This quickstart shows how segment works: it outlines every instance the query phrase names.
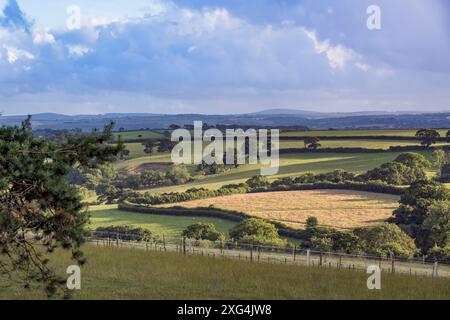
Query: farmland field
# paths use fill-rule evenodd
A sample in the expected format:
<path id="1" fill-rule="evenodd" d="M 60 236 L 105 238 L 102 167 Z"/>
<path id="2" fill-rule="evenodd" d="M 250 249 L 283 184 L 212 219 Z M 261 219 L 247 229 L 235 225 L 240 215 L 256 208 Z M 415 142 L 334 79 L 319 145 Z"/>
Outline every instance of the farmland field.
<path id="1" fill-rule="evenodd" d="M 153 130 L 141 130 L 137 131 L 132 131 L 116 132 L 114 133 L 115 137 L 121 136 L 122 140 L 130 140 L 143 139 L 141 140 L 148 139 L 159 139 L 164 138 L 164 136 L 161 132 Z"/>
<path id="2" fill-rule="evenodd" d="M 215 225 L 216 229 L 226 235 L 235 224 L 235 223 L 216 218 L 200 217 L 184 217 L 160 215 L 150 215 L 121 211 L 115 208 L 117 206 L 95 206 L 90 208 L 90 220 L 89 229 L 95 229 L 99 227 L 118 226 L 128 226 L 144 228 L 159 236 L 165 235 L 167 237 L 179 237 L 184 229 L 188 226 L 198 222 L 211 223 Z"/>
<path id="3" fill-rule="evenodd" d="M 384 163 L 394 160 L 400 153 L 393 152 L 385 153 L 370 154 L 366 153 L 348 154 L 328 153 L 290 154 L 280 155 L 280 169 L 278 174 L 270 177 L 272 180 L 277 178 L 291 176 L 297 176 L 307 172 L 319 173 L 330 172 L 337 169 L 341 169 L 349 172 L 362 173 L 374 168 Z M 147 190 L 153 193 L 172 192 L 181 192 L 194 187 L 198 188 L 202 187 L 210 189 L 216 189 L 226 184 L 237 183 L 241 183 L 254 176 L 260 174 L 260 166 L 256 165 L 246 165 L 233 169 L 220 174 L 209 176 L 196 176 L 195 181 L 185 185 L 173 186 Z M 148 158 L 132 159 L 133 165 L 148 162 Z M 159 162 L 163 157 L 151 157 L 155 162 Z"/>
<path id="4" fill-rule="evenodd" d="M 284 131 L 279 134 L 282 136 L 314 136 L 318 137 L 329 136 L 393 136 L 414 137 L 417 131 L 418 130 L 313 130 L 311 131 Z M 443 138 L 444 137 L 448 129 L 441 129 L 443 130 L 437 130 Z"/>
<path id="5" fill-rule="evenodd" d="M 122 248 L 106 248 L 87 245 L 83 247 L 88 262 L 82 269 L 82 290 L 74 291 L 73 299 L 189 299 L 266 299 L 271 300 L 296 299 L 450 299 L 450 280 L 446 278 L 416 277 L 405 276 L 397 274 L 383 273 L 383 290 L 366 290 L 367 272 L 318 268 L 311 268 L 289 265 L 254 263 L 229 259 L 217 259 L 199 256 L 185 256 L 176 253 L 152 252 Z M 41 288 L 35 285 L 28 289 L 17 283 L 8 286 L 8 278 L 3 276 L 0 280 L 0 299 L 45 299 L 46 297 Z M 51 261 L 57 271 L 64 273 L 68 265 L 73 263 L 69 258 L 69 253 L 58 250 Z"/>
<path id="6" fill-rule="evenodd" d="M 212 198 L 191 201 L 174 204 L 159 205 L 164 207 L 182 206 L 188 208 L 207 207 L 212 206 L 222 209 L 243 212 L 258 217 L 279 221 L 295 228 L 302 228 L 307 218 L 311 216 L 317 217 L 320 224 L 340 228 L 351 228 L 375 225 L 392 216 L 392 212 L 398 207 L 398 196 L 366 192 L 339 190 L 313 190 L 311 191 L 292 191 L 276 192 L 241 194 Z"/>
<path id="7" fill-rule="evenodd" d="M 420 141 L 389 140 L 321 140 L 319 143 L 321 144 L 321 148 L 357 148 L 380 149 L 388 149 L 392 146 L 420 146 Z M 304 144 L 302 140 L 298 141 L 280 141 L 280 149 L 295 148 L 304 148 Z M 447 145 L 444 143 L 439 143 L 435 146 L 443 145 Z"/>

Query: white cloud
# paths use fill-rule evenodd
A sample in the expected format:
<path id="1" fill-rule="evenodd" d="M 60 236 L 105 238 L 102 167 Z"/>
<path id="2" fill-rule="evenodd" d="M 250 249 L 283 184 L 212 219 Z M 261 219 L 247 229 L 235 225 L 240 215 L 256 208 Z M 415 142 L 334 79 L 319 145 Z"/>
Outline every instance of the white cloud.
<path id="1" fill-rule="evenodd" d="M 326 55 L 329 62 L 331 68 L 336 69 L 343 69 L 349 61 L 355 60 L 358 56 L 353 50 L 345 47 L 339 44 L 335 46 L 331 45 L 328 39 L 321 41 L 318 39 L 315 31 L 311 31 L 303 28 L 304 32 L 307 36 L 312 42 L 317 53 Z"/>
<path id="2" fill-rule="evenodd" d="M 27 51 L 8 46 L 3 46 L 6 51 L 7 55 L 7 59 L 10 64 L 14 64 L 16 62 L 20 59 L 24 59 L 33 60 L 35 59 L 35 56 L 31 53 Z"/>
<path id="3" fill-rule="evenodd" d="M 36 29 L 34 30 L 33 31 L 33 43 L 37 45 L 46 44 L 51 44 L 55 43 L 55 39 L 53 35 L 46 30 L 44 29 Z"/>
<path id="4" fill-rule="evenodd" d="M 88 48 L 80 45 L 70 45 L 69 47 L 68 45 L 69 53 L 72 56 L 80 57 L 90 52 L 92 50 Z"/>

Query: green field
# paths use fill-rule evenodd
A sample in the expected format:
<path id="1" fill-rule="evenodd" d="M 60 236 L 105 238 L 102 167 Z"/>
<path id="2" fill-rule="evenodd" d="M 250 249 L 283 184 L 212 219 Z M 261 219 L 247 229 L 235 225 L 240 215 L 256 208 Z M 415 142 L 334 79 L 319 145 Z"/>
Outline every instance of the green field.
<path id="1" fill-rule="evenodd" d="M 321 144 L 321 148 L 358 148 L 381 149 L 388 149 L 392 146 L 420 146 L 420 142 L 418 141 L 387 140 L 321 140 L 319 143 Z M 304 142 L 300 140 L 301 141 L 280 141 L 280 149 L 297 148 L 304 148 Z M 447 145 L 446 143 L 439 143 L 434 146 Z"/>
<path id="2" fill-rule="evenodd" d="M 82 281 L 81 290 L 74 292 L 72 299 L 185 299 L 189 300 L 204 299 L 257 299 L 278 300 L 287 299 L 299 300 L 306 299 L 389 299 L 450 299 L 450 279 L 382 274 L 382 290 L 368 290 L 366 284 L 368 275 L 364 272 L 323 268 L 310 268 L 277 264 L 252 263 L 228 259 L 220 259 L 198 256 L 185 256 L 176 253 L 152 252 L 122 248 L 105 248 L 88 245 L 83 248 L 87 258 L 87 263 L 82 269 Z M 0 299 L 43 299 L 47 298 L 35 284 L 29 289 L 25 289 L 16 282 L 9 286 L 8 278 L 2 277 L 0 281 Z M 60 273 L 64 273 L 68 265 L 73 264 L 67 252 L 57 251 L 51 261 Z"/>
<path id="3" fill-rule="evenodd" d="M 123 140 L 130 140 L 143 139 L 141 140 L 150 139 L 159 139 L 164 138 L 164 135 L 160 132 L 156 130 L 140 130 L 136 131 L 132 131 L 116 132 L 114 134 L 116 138 L 120 135 Z"/>
<path id="4" fill-rule="evenodd" d="M 311 131 L 284 131 L 279 134 L 282 136 L 314 136 L 318 137 L 329 136 L 392 136 L 414 137 L 417 131 L 418 130 L 313 130 Z M 443 138 L 446 134 L 449 129 L 443 129 L 437 130 Z"/>
<path id="5" fill-rule="evenodd" d="M 90 215 L 91 215 L 89 227 L 91 229 L 95 229 L 99 227 L 116 226 L 122 226 L 126 225 L 136 227 L 140 227 L 148 230 L 156 235 L 168 237 L 180 237 L 182 231 L 188 226 L 198 222 L 211 223 L 215 225 L 216 229 L 226 235 L 228 235 L 229 230 L 235 225 L 235 223 L 216 218 L 200 217 L 185 217 L 162 215 L 150 215 L 121 211 L 116 209 L 116 206 L 94 206 L 90 208 Z"/>
<path id="6" fill-rule="evenodd" d="M 303 173 L 308 172 L 320 173 L 329 172 L 338 169 L 356 173 L 363 173 L 384 163 L 394 160 L 400 153 L 384 153 L 370 154 L 366 153 L 350 154 L 326 153 L 290 154 L 282 155 L 280 161 L 280 169 L 278 174 L 269 178 L 273 179 L 289 176 L 297 176 Z M 221 174 L 210 176 L 196 176 L 194 182 L 184 185 L 167 187 L 148 190 L 155 193 L 168 192 L 177 192 L 184 191 L 193 187 L 202 187 L 210 189 L 216 189 L 226 184 L 236 183 L 240 183 L 245 181 L 253 176 L 260 174 L 260 165 L 245 165 L 238 168 L 227 171 Z M 140 159 L 134 159 L 135 163 Z"/>

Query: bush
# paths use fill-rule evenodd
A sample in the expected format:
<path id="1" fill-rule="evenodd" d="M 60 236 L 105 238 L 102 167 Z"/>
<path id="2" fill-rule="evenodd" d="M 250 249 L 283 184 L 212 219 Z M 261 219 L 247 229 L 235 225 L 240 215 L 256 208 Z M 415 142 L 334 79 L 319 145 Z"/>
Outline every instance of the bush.
<path id="1" fill-rule="evenodd" d="M 266 188 L 270 186 L 270 184 L 267 178 L 267 177 L 261 175 L 257 175 L 246 181 L 246 184 L 251 188 Z"/>
<path id="2" fill-rule="evenodd" d="M 429 162 L 423 155 L 415 153 L 402 153 L 392 162 L 383 164 L 378 168 L 373 169 L 362 175 L 359 177 L 364 181 L 379 180 L 394 185 L 408 185 L 416 181 L 422 180 L 426 180 L 426 169 L 431 165 Z"/>
<path id="3" fill-rule="evenodd" d="M 250 218 L 242 221 L 230 230 L 230 237 L 234 240 L 240 242 L 257 245 L 282 246 L 286 244 L 286 242 L 280 238 L 276 228 L 274 225 L 264 220 L 257 218 Z"/>
<path id="4" fill-rule="evenodd" d="M 389 223 L 383 223 L 381 225 L 369 228 L 360 228 L 355 230 L 354 233 L 363 240 L 364 253 L 371 254 L 382 257 L 390 257 L 392 253 L 395 257 L 408 258 L 414 255 L 417 251 L 414 240 L 401 230 L 397 225 Z"/>
<path id="5" fill-rule="evenodd" d="M 187 227 L 182 233 L 182 236 L 188 238 L 188 239 L 203 240 L 216 241 L 221 240 L 225 237 L 221 233 L 217 231 L 214 225 L 210 223 L 197 223 Z"/>
<path id="6" fill-rule="evenodd" d="M 186 166 L 182 165 L 178 165 L 178 166 L 171 167 L 166 173 L 166 178 L 174 184 L 184 184 L 188 182 L 191 178 L 191 177 L 188 170 L 187 170 Z"/>
<path id="7" fill-rule="evenodd" d="M 151 232 L 145 229 L 141 228 L 136 228 L 129 226 L 110 226 L 108 227 L 100 227 L 95 230 L 94 237 L 99 238 L 107 238 L 118 239 L 128 241 L 150 241 L 155 240 Z"/>
<path id="8" fill-rule="evenodd" d="M 450 244 L 444 247 L 438 247 L 437 245 L 430 249 L 428 253 L 428 258 L 429 260 L 438 261 L 445 263 L 450 263 Z"/>

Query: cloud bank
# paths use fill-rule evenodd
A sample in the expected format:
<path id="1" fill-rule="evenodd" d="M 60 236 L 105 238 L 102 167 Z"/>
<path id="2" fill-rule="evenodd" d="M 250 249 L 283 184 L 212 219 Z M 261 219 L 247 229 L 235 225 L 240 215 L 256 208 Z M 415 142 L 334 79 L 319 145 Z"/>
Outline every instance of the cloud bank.
<path id="1" fill-rule="evenodd" d="M 76 113 L 130 112 L 187 113 L 229 113 L 246 112 L 276 107 L 288 107 L 324 111 L 391 110 L 450 110 L 450 103 L 449 19 L 438 10 L 447 5 L 438 1 L 424 8 L 424 1 L 412 0 L 413 8 L 405 18 L 400 0 L 387 2 L 382 1 L 383 29 L 379 31 L 367 31 L 365 3 L 346 0 L 319 5 L 311 1 L 287 1 L 280 5 L 275 1 L 236 2 L 232 1 L 210 1 L 206 7 L 197 1 L 148 1 L 136 3 L 133 14 L 127 15 L 111 12 L 105 17 L 101 11 L 85 14 L 88 2 L 81 6 L 81 27 L 70 31 L 64 23 L 49 27 L 42 18 L 34 20 L 33 13 L 40 18 L 44 12 L 24 12 L 17 0 L 7 0 L 0 16 L 0 110 L 7 114 L 47 112 Z M 125 1 L 113 0 L 107 7 L 125 8 Z M 415 22 L 405 26 L 406 17 Z M 254 13 L 259 8 L 268 15 Z"/>

